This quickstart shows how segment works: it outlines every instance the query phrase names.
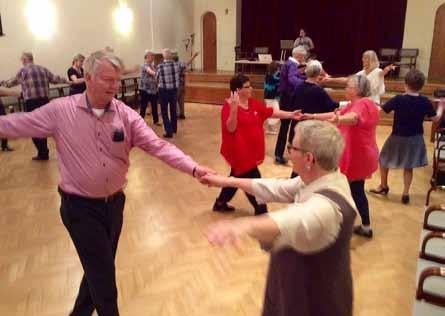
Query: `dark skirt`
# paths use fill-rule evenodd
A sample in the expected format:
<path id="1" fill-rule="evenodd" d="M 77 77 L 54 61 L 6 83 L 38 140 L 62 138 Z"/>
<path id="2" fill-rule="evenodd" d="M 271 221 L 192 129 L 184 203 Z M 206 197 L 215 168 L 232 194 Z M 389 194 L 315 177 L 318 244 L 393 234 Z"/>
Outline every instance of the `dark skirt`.
<path id="1" fill-rule="evenodd" d="M 385 142 L 380 153 L 379 162 L 382 167 L 390 169 L 409 169 L 421 167 L 428 165 L 425 143 L 424 140 L 423 135 L 408 136 L 404 137 L 404 136 L 391 135 Z"/>

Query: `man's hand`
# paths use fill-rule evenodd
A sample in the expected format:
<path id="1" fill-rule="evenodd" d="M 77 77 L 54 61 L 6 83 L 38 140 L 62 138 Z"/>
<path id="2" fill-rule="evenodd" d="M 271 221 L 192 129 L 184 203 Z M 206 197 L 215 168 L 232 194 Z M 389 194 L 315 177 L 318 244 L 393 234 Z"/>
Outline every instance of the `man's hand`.
<path id="1" fill-rule="evenodd" d="M 203 177 L 207 175 L 217 174 L 215 173 L 217 172 L 212 169 L 205 166 L 197 165 L 194 173 L 194 177 L 196 177 L 201 183 L 206 184 L 208 183 L 206 182 L 204 182 Z"/>
<path id="2" fill-rule="evenodd" d="M 211 245 L 216 246 L 224 246 L 228 244 L 231 245 L 237 245 L 243 237 L 247 236 L 244 225 L 241 221 L 220 221 L 209 226 L 206 236 Z"/>
<path id="3" fill-rule="evenodd" d="M 229 186 L 230 177 L 219 175 L 215 173 L 213 174 L 209 173 L 202 177 L 202 183 L 206 184 L 210 187 L 224 187 Z"/>

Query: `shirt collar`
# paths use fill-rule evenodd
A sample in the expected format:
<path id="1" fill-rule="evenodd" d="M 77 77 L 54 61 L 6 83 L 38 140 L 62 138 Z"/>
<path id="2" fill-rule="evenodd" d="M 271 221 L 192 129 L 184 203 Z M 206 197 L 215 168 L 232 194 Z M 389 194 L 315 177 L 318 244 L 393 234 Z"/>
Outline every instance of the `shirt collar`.
<path id="1" fill-rule="evenodd" d="M 85 91 L 80 98 L 77 104 L 77 106 L 86 110 L 93 114 L 92 111 L 92 107 L 87 97 L 87 95 Z M 105 107 L 105 112 L 115 112 L 116 108 L 116 100 L 113 98 L 109 104 Z"/>
<path id="2" fill-rule="evenodd" d="M 299 63 L 295 58 L 291 57 L 289 57 L 289 60 L 297 64 L 298 66 Z"/>

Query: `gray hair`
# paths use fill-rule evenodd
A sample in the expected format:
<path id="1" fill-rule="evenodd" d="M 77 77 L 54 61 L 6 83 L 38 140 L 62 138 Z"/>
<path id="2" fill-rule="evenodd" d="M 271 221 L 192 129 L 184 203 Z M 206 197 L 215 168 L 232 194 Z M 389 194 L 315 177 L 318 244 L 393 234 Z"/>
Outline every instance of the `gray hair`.
<path id="1" fill-rule="evenodd" d="M 102 61 L 107 61 L 112 64 L 112 66 L 120 71 L 124 69 L 124 65 L 122 60 L 111 52 L 103 50 L 99 50 L 99 51 L 94 52 L 85 60 L 84 64 L 84 68 L 85 74 L 95 74 L 97 70 L 98 67 Z"/>
<path id="2" fill-rule="evenodd" d="M 370 82 L 366 77 L 365 75 L 351 75 L 353 76 L 349 76 L 348 81 L 349 81 L 353 82 L 355 87 L 356 87 L 357 95 L 361 97 L 368 97 L 371 95 L 371 91 Z"/>
<path id="3" fill-rule="evenodd" d="M 322 64 L 317 60 L 310 60 L 306 65 L 306 67 L 305 72 L 308 78 L 314 78 L 318 77 L 321 73 L 323 69 Z"/>
<path id="4" fill-rule="evenodd" d="M 327 171 L 337 170 L 339 161 L 344 149 L 344 140 L 337 127 L 332 124 L 325 121 L 313 120 L 299 122 L 295 128 L 295 134 L 294 143 L 297 138 L 300 140 L 299 147 L 313 154 L 315 158 L 315 162 L 323 169 Z"/>
<path id="5" fill-rule="evenodd" d="M 22 57 L 31 62 L 33 62 L 33 54 L 30 52 L 23 52 L 22 55 Z"/>
<path id="6" fill-rule="evenodd" d="M 376 52 L 373 50 L 368 50 L 363 53 L 362 57 L 368 57 L 370 61 L 370 65 L 371 69 L 374 69 L 380 67 L 380 65 Z"/>
<path id="7" fill-rule="evenodd" d="M 162 54 L 164 58 L 165 59 L 171 59 L 172 57 L 172 52 L 169 48 L 165 48 L 162 50 Z"/>
<path id="8" fill-rule="evenodd" d="M 154 55 L 154 52 L 150 50 L 145 50 L 144 55 L 144 59 L 148 57 L 150 55 Z"/>
<path id="9" fill-rule="evenodd" d="M 307 55 L 307 51 L 304 46 L 300 45 L 293 48 L 292 52 L 292 56 L 294 56 L 296 54 L 301 54 L 305 56 Z"/>
<path id="10" fill-rule="evenodd" d="M 81 61 L 85 60 L 85 56 L 84 56 L 81 54 L 76 54 L 73 58 L 72 64 L 73 64 L 78 61 L 83 60 Z"/>

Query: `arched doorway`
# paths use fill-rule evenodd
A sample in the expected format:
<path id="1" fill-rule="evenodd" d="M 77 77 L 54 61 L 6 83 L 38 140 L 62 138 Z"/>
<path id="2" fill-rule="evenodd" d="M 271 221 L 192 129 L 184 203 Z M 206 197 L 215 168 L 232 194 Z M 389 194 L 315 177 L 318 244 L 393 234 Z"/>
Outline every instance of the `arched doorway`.
<path id="1" fill-rule="evenodd" d="M 437 81 L 445 82 L 445 23 L 445 4 L 442 4 L 437 10 L 436 15 L 431 54 L 429 72 L 428 79 Z"/>
<path id="2" fill-rule="evenodd" d="M 204 14 L 202 21 L 203 55 L 203 72 L 216 72 L 217 68 L 217 44 L 216 21 L 216 15 L 212 12 L 208 12 Z"/>

